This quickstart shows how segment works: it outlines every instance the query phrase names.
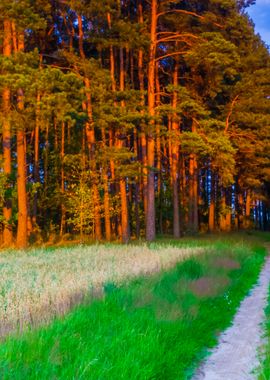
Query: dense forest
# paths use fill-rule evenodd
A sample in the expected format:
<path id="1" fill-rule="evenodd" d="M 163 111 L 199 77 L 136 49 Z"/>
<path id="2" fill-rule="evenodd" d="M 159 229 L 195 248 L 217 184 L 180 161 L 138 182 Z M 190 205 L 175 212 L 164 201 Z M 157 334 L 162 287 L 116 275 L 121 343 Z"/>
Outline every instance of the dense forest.
<path id="1" fill-rule="evenodd" d="M 176 237 L 201 231 L 226 231 L 248 228 L 269 228 L 270 222 L 270 58 L 268 49 L 256 33 L 246 10 L 255 0 L 83 0 L 0 0 L 0 95 L 1 159 L 0 185 L 2 245 L 24 247 L 30 242 L 41 242 L 56 238 L 67 239 L 77 236 L 109 241 L 117 239 L 126 242 L 135 237 L 153 240 L 157 234 L 172 234 Z"/>

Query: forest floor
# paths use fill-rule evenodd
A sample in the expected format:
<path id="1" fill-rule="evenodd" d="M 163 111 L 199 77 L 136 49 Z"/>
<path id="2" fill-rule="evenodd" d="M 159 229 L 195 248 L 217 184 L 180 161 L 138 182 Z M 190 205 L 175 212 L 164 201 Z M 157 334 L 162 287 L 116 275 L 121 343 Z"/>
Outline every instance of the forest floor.
<path id="1" fill-rule="evenodd" d="M 266 250 L 263 246 L 265 236 L 234 234 L 194 239 L 183 239 L 179 241 L 167 239 L 149 244 L 134 244 L 127 246 L 105 245 L 51 250 L 5 253 L 1 256 L 0 267 L 2 282 L 1 300 L 6 302 L 5 307 L 1 301 L 0 306 L 5 315 L 0 317 L 2 325 L 12 314 L 11 322 L 16 323 L 14 316 L 19 315 L 22 320 L 17 320 L 19 332 L 5 337 L 0 344 L 0 380 L 48 379 L 117 380 L 123 379 L 136 380 L 162 379 L 171 380 L 191 378 L 197 366 L 218 341 L 218 337 L 231 323 L 241 302 L 255 285 L 265 262 Z M 34 321 L 36 306 L 37 316 L 44 312 L 46 324 L 41 320 Z M 64 316 L 52 317 L 59 314 L 58 305 L 63 307 Z M 50 299 L 41 309 L 38 303 Z M 90 288 L 91 297 L 82 297 L 82 293 L 89 295 Z M 24 285 L 21 292 L 19 284 L 22 280 Z M 18 301 L 12 310 L 12 300 Z"/>
<path id="2" fill-rule="evenodd" d="M 260 369 L 259 353 L 263 346 L 263 326 L 265 319 L 264 310 L 267 304 L 268 289 L 270 282 L 270 257 L 268 257 L 265 265 L 260 275 L 258 282 L 251 292 L 242 302 L 235 316 L 232 324 L 225 332 L 220 335 L 218 345 L 210 353 L 209 357 L 200 367 L 193 379 L 194 380 L 222 380 L 226 379 L 235 380 L 250 380 L 255 379 L 259 376 L 255 371 Z"/>

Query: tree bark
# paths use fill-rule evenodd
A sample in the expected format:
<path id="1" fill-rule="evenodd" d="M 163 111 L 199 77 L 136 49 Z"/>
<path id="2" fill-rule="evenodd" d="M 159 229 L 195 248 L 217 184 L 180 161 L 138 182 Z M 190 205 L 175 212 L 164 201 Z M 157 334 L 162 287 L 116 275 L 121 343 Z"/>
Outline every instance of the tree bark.
<path id="1" fill-rule="evenodd" d="M 245 211 L 244 227 L 247 229 L 249 229 L 251 226 L 251 219 L 250 221 L 251 213 L 251 194 L 250 190 L 247 190 L 246 194 Z"/>
<path id="2" fill-rule="evenodd" d="M 155 115 L 155 76 L 156 64 L 155 59 L 156 55 L 157 21 L 157 0 L 152 0 L 151 7 L 151 20 L 150 43 L 149 59 L 148 70 L 148 108 L 149 114 L 152 119 L 149 126 L 149 132 L 147 138 L 147 156 L 148 170 L 147 193 L 146 232 L 146 240 L 150 241 L 154 240 L 156 236 L 155 217 L 155 175 L 153 170 L 155 163 L 155 141 L 154 137 L 155 123 L 154 119 Z"/>
<path id="3" fill-rule="evenodd" d="M 11 108 L 10 99 L 11 94 L 9 88 L 5 88 L 2 95 L 3 97 L 3 110 L 5 117 L 3 121 L 3 169 L 4 173 L 7 177 L 7 188 L 10 189 L 10 177 L 12 169 L 11 156 L 11 128 L 9 118 L 10 106 Z M 12 233 L 11 221 L 12 215 L 12 203 L 10 193 L 5 196 L 3 211 L 4 222 L 3 233 L 3 242 L 4 246 L 10 246 L 13 240 Z M 11 22 L 8 20 L 4 20 L 4 27 L 3 50 L 3 55 L 6 57 L 10 57 L 12 52 L 12 37 Z"/>
<path id="4" fill-rule="evenodd" d="M 103 169 L 103 180 L 104 200 L 104 209 L 105 229 L 105 237 L 107 241 L 111 241 L 111 230 L 110 209 L 110 204 L 109 185 L 107 167 L 107 163 L 105 163 Z M 105 149 L 106 134 L 104 128 L 102 128 L 102 135 L 103 145 Z"/>
<path id="5" fill-rule="evenodd" d="M 179 169 L 179 121 L 176 114 L 173 115 L 172 124 L 173 137 L 172 148 L 172 164 L 171 173 L 172 177 L 173 197 L 173 234 L 175 238 L 180 238 L 180 221 L 179 198 L 179 177 L 178 179 Z M 176 62 L 173 75 L 173 85 L 176 86 L 178 85 L 178 63 Z M 177 106 L 178 96 L 177 91 L 173 91 L 172 106 L 175 110 Z"/>
<path id="6" fill-rule="evenodd" d="M 103 177 L 104 179 L 104 205 L 105 223 L 105 236 L 107 241 L 110 241 L 111 239 L 111 230 L 110 211 L 110 201 L 108 183 L 108 176 L 106 172 Z"/>
<path id="7" fill-rule="evenodd" d="M 28 210 L 27 203 L 26 180 L 26 145 L 25 132 L 24 127 L 19 127 L 17 131 L 17 176 L 18 198 L 18 218 L 17 241 L 17 246 L 20 248 L 25 248 L 27 245 L 27 230 Z M 21 113 L 24 109 L 24 94 L 22 88 L 18 92 L 17 101 L 18 99 L 18 108 Z M 24 35 L 19 33 L 18 38 L 18 51 L 24 51 Z"/>
<path id="8" fill-rule="evenodd" d="M 210 196 L 210 202 L 209 207 L 208 218 L 209 232 L 214 232 L 215 228 L 215 182 L 214 173 L 210 170 L 211 179 Z"/>
<path id="9" fill-rule="evenodd" d="M 144 214 L 146 218 L 147 212 L 147 142 L 145 130 L 145 126 L 143 124 L 140 131 L 140 151 L 142 167 L 141 184 L 141 191 L 143 202 Z M 141 113 L 144 114 L 145 101 L 145 97 L 144 93 L 145 89 L 144 82 L 144 78 L 143 55 L 143 49 L 139 49 L 138 56 L 138 75 L 140 94 L 140 104 L 142 108 Z M 140 0 L 138 2 L 138 20 L 141 25 L 144 21 L 143 18 L 143 14 L 142 1 Z"/>
<path id="10" fill-rule="evenodd" d="M 128 242 L 130 238 L 129 223 L 128 208 L 128 204 L 126 184 L 126 178 L 125 178 L 121 176 L 120 181 L 120 185 L 121 207 L 121 220 L 122 240 L 123 244 Z M 124 91 L 125 87 L 125 81 L 124 58 L 124 54 L 122 46 L 120 49 L 120 91 Z M 120 149 L 123 147 L 123 140 L 121 135 L 121 139 L 118 140 L 118 145 Z M 121 108 L 125 108 L 125 102 L 121 100 Z"/>
<path id="11" fill-rule="evenodd" d="M 64 202 L 65 186 L 64 171 L 64 167 L 65 147 L 65 123 L 66 122 L 62 121 L 61 130 L 61 194 L 62 198 L 61 205 L 61 217 L 60 232 L 60 236 L 62 237 L 64 233 L 65 225 L 65 218 L 66 212 Z"/>
<path id="12" fill-rule="evenodd" d="M 38 92 L 37 97 L 36 119 L 36 120 L 34 136 L 34 181 L 36 184 L 40 181 L 39 170 L 39 145 L 40 125 L 40 105 L 41 97 L 40 92 Z M 38 198 L 37 191 L 34 196 L 33 205 L 33 213 L 32 222 L 34 226 L 36 225 L 37 221 L 37 204 Z"/>
<path id="13" fill-rule="evenodd" d="M 197 161 L 195 153 L 190 155 L 189 164 L 189 174 L 190 178 L 189 183 L 189 230 L 194 233 L 194 232 L 198 232 L 198 189 L 197 168 Z"/>
<path id="14" fill-rule="evenodd" d="M 129 229 L 128 207 L 127 204 L 128 204 L 127 200 L 126 185 L 126 180 L 122 178 L 120 178 L 120 186 L 121 206 L 121 224 L 122 238 L 122 242 L 127 244 L 130 238 Z"/>

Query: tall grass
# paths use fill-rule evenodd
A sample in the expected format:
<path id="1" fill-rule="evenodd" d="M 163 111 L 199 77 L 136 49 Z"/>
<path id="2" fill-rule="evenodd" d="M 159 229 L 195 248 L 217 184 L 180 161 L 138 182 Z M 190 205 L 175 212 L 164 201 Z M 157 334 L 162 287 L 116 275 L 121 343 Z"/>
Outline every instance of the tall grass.
<path id="1" fill-rule="evenodd" d="M 258 379 L 261 380 L 269 380 L 270 378 L 270 287 L 269 290 L 268 305 L 265 311 L 266 316 L 265 329 L 265 346 L 263 347 L 263 351 L 260 356 L 261 358 L 261 366 L 258 370 L 259 374 Z"/>
<path id="2" fill-rule="evenodd" d="M 0 336 L 5 336 L 9 331 L 18 330 L 22 331 L 27 326 L 50 321 L 55 315 L 64 314 L 74 305 L 82 302 L 85 298 L 102 296 L 102 291 L 104 283 L 111 281 L 118 283 L 140 275 L 148 275 L 173 266 L 178 262 L 189 257 L 203 252 L 203 248 L 182 249 L 158 244 L 154 249 L 145 245 L 137 246 L 127 246 L 99 245 L 86 247 L 82 246 L 56 250 L 40 249 L 23 252 L 8 252 L 0 254 Z"/>
<path id="3" fill-rule="evenodd" d="M 25 333 L 21 336 L 8 338 L 0 347 L 0 380 L 32 380 L 36 379 L 79 380 L 151 380 L 176 380 L 190 378 L 195 366 L 206 353 L 206 348 L 215 346 L 219 332 L 229 325 L 240 302 L 255 282 L 264 260 L 265 250 L 260 248 L 251 248 L 246 245 L 236 246 L 231 244 L 217 243 L 210 250 L 177 264 L 174 268 L 145 277 L 138 277 L 127 284 L 119 285 L 111 281 L 104 285 L 106 296 L 87 305 L 79 307 L 63 318 L 58 318 L 48 327 Z"/>

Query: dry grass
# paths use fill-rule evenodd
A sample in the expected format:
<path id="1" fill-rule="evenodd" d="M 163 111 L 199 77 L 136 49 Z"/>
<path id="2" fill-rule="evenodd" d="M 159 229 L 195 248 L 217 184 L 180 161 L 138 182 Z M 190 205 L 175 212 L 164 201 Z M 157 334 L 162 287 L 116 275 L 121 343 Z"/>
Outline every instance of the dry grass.
<path id="1" fill-rule="evenodd" d="M 87 297 L 101 297 L 104 284 L 108 282 L 120 283 L 128 279 L 143 275 L 148 275 L 172 267 L 177 263 L 195 254 L 203 253 L 203 248 L 188 248 L 182 249 L 171 247 L 157 246 L 154 250 L 144 246 L 106 246 L 98 245 L 87 247 L 79 246 L 75 248 L 61 249 L 50 251 L 43 249 L 34 250 L 26 252 L 11 252 L 3 253 L 0 257 L 0 336 L 5 336 L 8 332 L 16 330 L 20 331 L 30 325 L 49 322 L 54 316 L 64 314 L 73 306 L 81 302 Z"/>

